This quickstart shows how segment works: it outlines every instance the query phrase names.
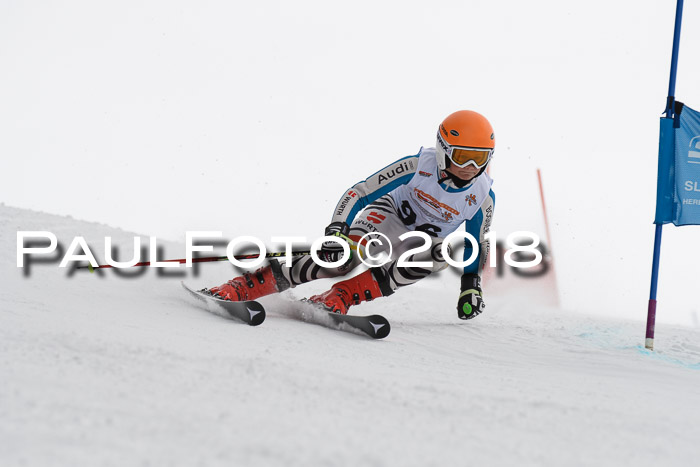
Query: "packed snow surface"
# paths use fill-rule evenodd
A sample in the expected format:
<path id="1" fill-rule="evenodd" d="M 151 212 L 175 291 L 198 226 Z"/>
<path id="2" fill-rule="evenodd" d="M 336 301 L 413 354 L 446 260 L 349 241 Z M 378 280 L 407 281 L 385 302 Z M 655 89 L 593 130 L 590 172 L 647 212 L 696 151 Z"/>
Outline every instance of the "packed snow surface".
<path id="1" fill-rule="evenodd" d="M 133 277 L 58 268 L 57 261 L 16 268 L 16 231 L 21 230 L 50 230 L 66 248 L 74 236 L 83 235 L 102 261 L 105 235 L 130 254 L 134 235 L 108 226 L 2 206 L 0 212 L 1 265 L 0 314 L 0 465 L 90 465 L 303 465 L 695 465 L 700 455 L 700 332 L 696 329 L 663 325 L 657 328 L 657 351 L 643 350 L 644 321 L 618 321 L 612 308 L 607 319 L 534 306 L 516 297 L 487 297 L 486 313 L 467 323 L 456 318 L 457 277 L 450 272 L 351 310 L 357 314 L 380 313 L 389 319 L 393 328 L 388 338 L 379 341 L 302 322 L 295 315 L 290 300 L 326 289 L 330 281 L 308 284 L 280 296 L 263 299 L 269 314 L 264 324 L 255 328 L 207 312 L 180 287 L 181 279 L 195 287 L 218 285 L 235 274 L 228 263 L 203 264 L 198 270 L 172 270 L 164 277 L 151 268 Z M 612 285 L 591 283 L 591 295 L 581 298 L 582 305 L 599 308 L 594 288 Z M 163 244 L 167 257 L 184 257 L 184 245 Z"/>

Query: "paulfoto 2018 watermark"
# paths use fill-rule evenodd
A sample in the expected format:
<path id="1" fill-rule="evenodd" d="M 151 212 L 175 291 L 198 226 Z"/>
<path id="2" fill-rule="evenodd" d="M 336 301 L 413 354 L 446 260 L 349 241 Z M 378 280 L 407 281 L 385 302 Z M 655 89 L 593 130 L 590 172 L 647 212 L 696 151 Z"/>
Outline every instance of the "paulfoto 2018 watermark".
<path id="1" fill-rule="evenodd" d="M 313 241 L 308 252 L 315 264 L 325 268 L 341 267 L 348 262 L 354 250 L 362 263 L 371 267 L 377 267 L 393 260 L 394 245 L 387 235 L 376 232 L 363 235 L 358 241 L 349 243 L 337 237 L 323 236 Z M 188 231 L 185 235 L 185 258 L 181 260 L 161 260 L 157 259 L 158 239 L 154 236 L 149 237 L 147 266 L 161 268 L 192 267 L 196 260 L 195 253 L 210 253 L 214 251 L 214 245 L 198 243 L 203 239 L 223 239 L 222 231 Z M 542 252 L 537 248 L 540 244 L 539 235 L 529 231 L 516 231 L 507 236 L 503 261 L 513 268 L 533 268 L 542 262 Z M 439 247 L 440 254 L 449 265 L 458 268 L 468 267 L 477 259 L 481 245 L 474 236 L 465 231 L 455 231 L 440 240 Z M 238 236 L 226 243 L 226 257 L 233 265 L 243 268 L 255 268 L 271 256 L 264 242 L 254 236 Z M 58 237 L 50 231 L 17 231 L 17 268 L 25 267 L 25 259 L 54 254 L 59 244 Z M 417 261 L 409 259 L 436 246 L 436 238 L 422 231 L 409 231 L 398 237 L 399 243 L 416 238 L 422 240 L 422 244 L 404 250 L 397 259 L 397 267 L 433 267 L 432 261 Z M 71 241 L 58 266 L 64 268 L 72 264 L 88 263 L 94 268 L 101 267 L 84 237 L 76 235 Z M 133 237 L 133 257 L 127 261 L 117 261 L 113 256 L 112 238 L 108 236 L 104 238 L 104 255 L 107 266 L 114 268 L 129 268 L 142 264 L 142 237 Z M 283 259 L 286 266 L 291 267 L 293 256 L 298 255 L 293 246 L 307 244 L 307 237 L 270 237 L 270 242 L 284 245 L 284 251 L 272 255 Z M 319 257 L 319 252 L 325 242 L 336 242 L 344 251 L 338 261 L 328 262 Z M 465 247 L 469 244 L 471 252 L 469 257 L 461 261 L 455 260 L 451 256 L 453 242 L 464 242 Z M 257 253 L 245 256 L 249 261 L 243 261 L 233 252 L 244 245 L 255 246 Z M 495 241 L 497 236 L 495 230 L 484 234 L 483 242 Z M 495 255 L 489 255 L 490 266 L 496 268 L 499 262 Z M 523 253 L 532 257 L 531 261 L 520 261 L 513 256 L 522 257 Z M 515 241 L 527 238 L 530 242 L 523 245 Z"/>

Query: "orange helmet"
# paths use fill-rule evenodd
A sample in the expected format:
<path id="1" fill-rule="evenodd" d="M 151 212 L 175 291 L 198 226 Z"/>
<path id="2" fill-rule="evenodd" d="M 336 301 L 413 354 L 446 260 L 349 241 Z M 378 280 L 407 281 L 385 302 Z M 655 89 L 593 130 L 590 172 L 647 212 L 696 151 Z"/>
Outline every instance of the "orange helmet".
<path id="1" fill-rule="evenodd" d="M 478 168 L 485 168 L 492 156 L 495 146 L 495 139 L 493 130 L 488 120 L 476 111 L 462 110 L 450 114 L 440 125 L 438 130 L 436 150 L 438 166 L 440 170 L 446 169 L 450 163 L 459 166 L 473 165 Z"/>

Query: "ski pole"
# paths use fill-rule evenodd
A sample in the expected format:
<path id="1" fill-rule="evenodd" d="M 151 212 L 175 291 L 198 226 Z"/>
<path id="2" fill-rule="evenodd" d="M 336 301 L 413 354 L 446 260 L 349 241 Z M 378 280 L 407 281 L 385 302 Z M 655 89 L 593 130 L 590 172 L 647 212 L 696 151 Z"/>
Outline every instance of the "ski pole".
<path id="1" fill-rule="evenodd" d="M 199 263 L 221 261 L 229 260 L 227 256 L 218 256 L 216 257 L 210 257 L 192 258 L 192 263 Z M 96 269 L 114 268 L 112 265 L 98 265 L 96 268 L 91 265 L 85 266 L 78 266 L 77 269 L 89 269 L 91 273 Z M 260 254 L 247 254 L 245 255 L 239 255 L 233 256 L 237 260 L 255 259 L 260 257 Z M 272 252 L 264 255 L 265 258 L 271 258 L 284 257 L 286 256 L 286 252 Z M 309 251 L 298 251 L 290 253 L 292 257 L 308 255 L 312 253 Z M 162 262 L 169 262 L 182 264 L 186 262 L 186 259 L 171 259 L 159 261 Z M 130 267 L 150 266 L 152 262 L 139 262 Z"/>

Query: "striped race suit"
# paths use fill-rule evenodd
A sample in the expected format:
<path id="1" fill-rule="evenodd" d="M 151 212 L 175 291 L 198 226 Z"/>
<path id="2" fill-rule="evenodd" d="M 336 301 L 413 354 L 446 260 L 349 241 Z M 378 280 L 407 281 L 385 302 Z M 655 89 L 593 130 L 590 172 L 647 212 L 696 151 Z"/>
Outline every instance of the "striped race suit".
<path id="1" fill-rule="evenodd" d="M 485 172 L 473 179 L 470 184 L 461 188 L 456 187 L 437 166 L 435 148 L 421 148 L 418 154 L 401 158 L 345 191 L 335 208 L 331 222 L 346 222 L 350 227 L 349 237 L 356 242 L 369 233 L 369 238 L 376 238 L 378 232 L 389 237 L 392 248 L 391 261 L 381 266 L 387 280 L 381 290 L 386 296 L 399 287 L 409 285 L 447 266 L 440 250 L 443 239 L 464 224 L 466 229 L 478 242 L 476 260 L 464 268 L 464 274 L 480 274 L 488 254 L 489 245 L 485 238 L 491 223 L 495 202 L 491 179 Z M 310 255 L 294 258 L 291 268 L 283 267 L 282 272 L 292 287 L 315 279 L 343 276 L 362 263 L 354 253 L 352 261 L 338 268 L 324 268 L 314 263 Z M 403 241 L 399 240 L 399 236 L 410 231 L 422 231 L 427 233 L 431 238 L 430 249 L 407 256 L 408 261 L 432 261 L 433 267 L 396 266 L 401 254 L 425 243 L 421 238 L 413 238 Z M 374 256 L 390 253 L 385 240 L 383 245 L 374 244 L 369 249 L 369 253 Z M 473 255 L 472 244 L 465 239 L 464 261 Z M 363 243 L 361 247 L 362 257 L 367 258 Z"/>

